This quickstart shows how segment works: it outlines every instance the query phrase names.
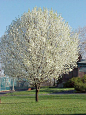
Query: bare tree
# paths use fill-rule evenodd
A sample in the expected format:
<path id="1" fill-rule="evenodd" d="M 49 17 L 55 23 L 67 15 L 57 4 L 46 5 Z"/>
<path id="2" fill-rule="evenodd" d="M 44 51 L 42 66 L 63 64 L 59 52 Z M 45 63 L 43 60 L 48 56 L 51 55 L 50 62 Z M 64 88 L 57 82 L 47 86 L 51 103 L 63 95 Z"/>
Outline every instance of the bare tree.
<path id="1" fill-rule="evenodd" d="M 82 27 L 84 28 L 79 27 L 76 31 L 79 35 L 80 45 L 79 43 L 80 47 L 80 51 L 82 55 L 82 57 L 86 59 L 86 26 Z"/>

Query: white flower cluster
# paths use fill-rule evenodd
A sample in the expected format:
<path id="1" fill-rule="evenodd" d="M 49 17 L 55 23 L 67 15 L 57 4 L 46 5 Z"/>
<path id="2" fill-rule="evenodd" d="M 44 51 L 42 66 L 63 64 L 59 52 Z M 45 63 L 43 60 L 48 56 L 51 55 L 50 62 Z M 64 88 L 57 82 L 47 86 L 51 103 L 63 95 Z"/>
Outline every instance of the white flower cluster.
<path id="1" fill-rule="evenodd" d="M 57 78 L 58 76 L 64 74 L 62 73 L 67 73 L 77 66 L 78 54 L 79 50 L 78 45 L 78 35 L 74 33 L 71 33 L 71 29 L 70 29 L 68 24 L 66 23 L 65 22 L 61 16 L 56 13 L 53 12 L 53 10 L 48 11 L 48 10 L 44 8 L 43 10 L 40 8 L 34 8 L 33 10 L 23 14 L 21 18 L 14 20 L 7 30 L 5 35 L 1 38 L 1 54 L 2 60 L 5 66 L 4 65 L 4 69 L 7 75 L 15 77 L 16 76 L 27 76 L 32 82 L 33 83 L 39 83 L 45 80 L 55 77 Z"/>

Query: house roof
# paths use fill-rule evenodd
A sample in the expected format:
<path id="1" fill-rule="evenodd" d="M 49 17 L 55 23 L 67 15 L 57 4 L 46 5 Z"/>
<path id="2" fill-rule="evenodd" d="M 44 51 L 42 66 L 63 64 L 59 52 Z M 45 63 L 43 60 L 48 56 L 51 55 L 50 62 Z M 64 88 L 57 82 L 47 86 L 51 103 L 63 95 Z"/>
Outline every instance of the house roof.
<path id="1" fill-rule="evenodd" d="M 86 64 L 86 60 L 84 59 L 83 59 L 76 64 Z"/>
<path id="2" fill-rule="evenodd" d="M 79 62 L 77 63 L 79 64 L 86 64 L 86 60 L 84 59 L 83 59 Z"/>
<path id="3" fill-rule="evenodd" d="M 81 60 L 81 61 L 77 63 L 78 67 L 84 67 L 84 71 L 86 68 L 86 60 L 85 59 Z"/>

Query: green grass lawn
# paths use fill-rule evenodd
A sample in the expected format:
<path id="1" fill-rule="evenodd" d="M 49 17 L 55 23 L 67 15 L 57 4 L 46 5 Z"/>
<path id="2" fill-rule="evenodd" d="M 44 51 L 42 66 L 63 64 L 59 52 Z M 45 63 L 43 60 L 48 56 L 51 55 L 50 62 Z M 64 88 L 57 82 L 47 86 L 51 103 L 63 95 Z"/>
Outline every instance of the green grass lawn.
<path id="1" fill-rule="evenodd" d="M 44 88 L 42 87 L 41 89 L 40 87 L 39 94 L 50 94 L 60 92 L 64 91 L 62 92 L 70 90 L 74 90 L 74 88 L 48 88 L 50 87 Z M 35 88 L 34 90 L 28 91 L 18 91 L 11 93 L 5 94 L 8 96 L 9 94 L 9 96 L 22 95 L 28 95 L 35 94 Z"/>
<path id="2" fill-rule="evenodd" d="M 4 96 L 0 97 L 1 98 L 0 111 L 0 115 L 21 115 L 38 114 L 86 114 L 86 94 L 64 94 L 60 95 L 62 94 L 46 95 L 49 93 L 58 92 L 56 91 L 66 90 L 66 89 L 60 88 L 62 89 L 58 88 L 60 89 L 54 88 L 41 88 L 39 94 L 47 94 L 45 95 L 39 95 L 39 102 L 35 102 L 35 95 L 30 96 L 30 94 L 35 94 L 35 90 L 29 91 L 14 92 L 10 94 L 6 94 L 6 96 Z M 16 96 L 11 96 L 11 95 L 15 95 Z M 67 89 L 67 91 L 68 90 L 70 89 Z M 18 96 L 19 95 L 21 96 Z"/>

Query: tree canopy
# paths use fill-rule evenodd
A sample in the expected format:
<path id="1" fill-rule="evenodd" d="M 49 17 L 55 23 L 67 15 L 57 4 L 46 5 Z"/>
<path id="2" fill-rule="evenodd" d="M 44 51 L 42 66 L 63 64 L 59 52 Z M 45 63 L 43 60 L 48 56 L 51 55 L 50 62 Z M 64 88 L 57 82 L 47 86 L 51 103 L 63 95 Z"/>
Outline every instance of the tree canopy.
<path id="1" fill-rule="evenodd" d="M 62 17 L 52 10 L 52 8 L 49 12 L 48 9 L 43 8 L 45 9 L 37 8 L 36 7 L 31 11 L 29 10 L 28 12 L 23 14 L 22 16 L 11 23 L 7 29 L 5 34 L 1 39 L 1 55 L 5 70 L 8 75 L 12 76 L 16 74 L 16 76 L 25 76 L 29 78 L 30 81 L 31 79 L 32 84 L 36 85 L 47 80 L 51 78 L 58 78 L 60 74 L 61 75 L 68 72 L 73 70 L 74 67 L 77 67 L 78 55 L 79 50 L 78 43 L 79 42 L 77 33 L 73 33 L 68 24 L 68 23 L 65 22 Z"/>

